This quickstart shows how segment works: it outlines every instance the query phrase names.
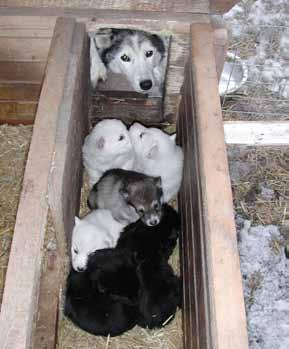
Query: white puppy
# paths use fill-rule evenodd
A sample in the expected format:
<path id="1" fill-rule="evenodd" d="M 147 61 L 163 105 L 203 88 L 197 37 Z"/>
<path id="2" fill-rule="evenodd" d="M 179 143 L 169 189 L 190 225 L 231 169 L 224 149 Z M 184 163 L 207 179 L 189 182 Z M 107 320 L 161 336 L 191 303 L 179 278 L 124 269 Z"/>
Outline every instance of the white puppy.
<path id="1" fill-rule="evenodd" d="M 183 170 L 183 153 L 181 147 L 176 145 L 175 140 L 176 135 L 169 135 L 157 128 L 147 128 L 138 123 L 134 123 L 130 128 L 129 132 L 136 156 L 135 166 L 134 169 L 147 175 L 154 176 L 160 176 L 161 178 L 164 197 L 164 201 L 167 202 L 177 194 L 180 188 Z"/>
<path id="2" fill-rule="evenodd" d="M 99 209 L 91 212 L 82 219 L 75 217 L 75 225 L 73 229 L 72 236 L 71 253 L 73 269 L 77 271 L 84 271 L 86 268 L 89 255 L 99 249 L 115 247 L 121 231 L 124 227 L 124 225 L 114 220 L 109 210 Z"/>
<path id="3" fill-rule="evenodd" d="M 131 170 L 134 165 L 134 160 L 135 156 L 127 128 L 120 120 L 114 119 L 105 119 L 96 124 L 96 125 L 90 134 L 86 138 L 82 149 L 84 166 L 88 174 L 90 188 L 97 182 L 105 171 L 114 168 L 119 168 L 127 170 Z"/>

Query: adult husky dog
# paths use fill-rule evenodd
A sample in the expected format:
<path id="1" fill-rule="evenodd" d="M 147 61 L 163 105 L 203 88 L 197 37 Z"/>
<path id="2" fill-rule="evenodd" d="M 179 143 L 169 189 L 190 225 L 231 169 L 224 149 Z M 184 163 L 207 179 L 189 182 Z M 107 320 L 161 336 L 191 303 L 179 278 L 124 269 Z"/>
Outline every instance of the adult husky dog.
<path id="1" fill-rule="evenodd" d="M 123 74 L 136 92 L 153 95 L 160 94 L 164 83 L 166 64 L 166 48 L 165 41 L 157 35 L 135 30 L 121 29 L 112 29 L 111 34 L 101 35 L 96 35 L 91 38 L 90 56 L 91 64 L 91 78 L 92 86 L 95 88 L 99 79 L 106 80 L 106 68 L 117 74 Z"/>

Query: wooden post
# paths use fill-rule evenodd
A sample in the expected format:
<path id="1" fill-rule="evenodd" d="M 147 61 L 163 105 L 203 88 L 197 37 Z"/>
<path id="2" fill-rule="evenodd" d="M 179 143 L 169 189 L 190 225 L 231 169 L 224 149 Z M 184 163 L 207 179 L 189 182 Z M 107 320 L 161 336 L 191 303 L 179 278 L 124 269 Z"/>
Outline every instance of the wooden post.
<path id="1" fill-rule="evenodd" d="M 32 336 L 39 295 L 40 272 L 43 255 L 43 245 L 47 222 L 48 208 L 48 200 L 47 200 L 51 169 L 53 168 L 53 156 L 55 149 L 55 143 L 59 118 L 59 111 L 62 104 L 64 88 L 66 83 L 75 26 L 75 21 L 71 19 L 58 19 L 49 53 L 47 67 L 36 116 L 33 134 L 24 176 L 23 185 L 18 211 L 6 279 L 0 318 L 0 349 L 23 349 L 32 347 Z"/>
<path id="2" fill-rule="evenodd" d="M 208 348 L 229 349 L 244 349 L 248 348 L 245 312 L 233 210 L 231 189 L 224 135 L 222 116 L 218 91 L 218 85 L 216 67 L 214 56 L 212 28 L 207 24 L 194 24 L 191 28 L 191 57 L 188 65 L 183 97 L 180 112 L 179 127 L 186 160 L 184 171 L 184 179 L 180 197 L 182 213 L 183 236 L 181 248 L 182 263 L 186 269 L 184 275 L 184 325 L 185 349 L 204 349 Z"/>

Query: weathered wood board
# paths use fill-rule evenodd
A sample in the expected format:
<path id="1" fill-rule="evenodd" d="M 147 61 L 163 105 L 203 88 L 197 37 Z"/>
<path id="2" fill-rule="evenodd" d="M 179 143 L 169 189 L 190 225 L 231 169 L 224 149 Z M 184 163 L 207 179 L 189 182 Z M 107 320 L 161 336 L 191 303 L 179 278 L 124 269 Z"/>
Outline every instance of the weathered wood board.
<path id="1" fill-rule="evenodd" d="M 185 160 L 184 179 L 180 196 L 183 234 L 181 249 L 184 274 L 183 282 L 184 296 L 184 310 L 183 314 L 184 324 L 185 349 L 201 348 L 244 349 L 248 347 L 245 312 L 233 209 L 232 198 L 219 96 L 215 61 L 213 53 L 213 38 L 211 25 L 196 24 L 191 27 L 191 58 L 187 66 L 186 80 L 183 91 L 184 95 L 180 108 L 179 127 L 180 137 L 185 153 Z"/>
<path id="2" fill-rule="evenodd" d="M 0 347 L 4 349 L 17 348 L 31 348 L 33 340 L 32 336 L 35 324 L 37 309 L 41 308 L 38 303 L 39 298 L 40 272 L 43 255 L 43 245 L 47 222 L 48 212 L 48 196 L 50 188 L 52 170 L 59 170 L 53 167 L 56 154 L 57 145 L 60 141 L 59 136 L 59 124 L 63 122 L 58 112 L 64 107 L 62 117 L 69 115 L 66 133 L 62 134 L 65 144 L 67 132 L 73 143 L 82 144 L 82 133 L 68 133 L 76 128 L 73 118 L 77 114 L 65 109 L 68 105 L 63 103 L 63 98 L 69 79 L 67 73 L 71 64 L 78 70 L 77 59 L 73 55 L 74 30 L 76 26 L 74 19 L 60 19 L 56 27 L 48 57 L 48 62 L 37 111 L 32 139 L 25 171 L 22 192 L 19 205 L 6 279 L 0 318 Z M 80 192 L 76 190 L 70 192 L 70 199 L 73 204 L 77 203 L 76 195 Z M 80 161 L 75 161 L 74 173 L 79 173 Z M 69 211 L 66 216 L 72 221 L 74 214 Z M 81 149 L 77 148 L 74 153 L 79 154 Z M 56 314 L 56 309 L 49 309 L 52 313 Z M 64 177 L 59 171 L 59 180 Z M 79 83 L 79 80 L 75 79 L 75 84 Z"/>

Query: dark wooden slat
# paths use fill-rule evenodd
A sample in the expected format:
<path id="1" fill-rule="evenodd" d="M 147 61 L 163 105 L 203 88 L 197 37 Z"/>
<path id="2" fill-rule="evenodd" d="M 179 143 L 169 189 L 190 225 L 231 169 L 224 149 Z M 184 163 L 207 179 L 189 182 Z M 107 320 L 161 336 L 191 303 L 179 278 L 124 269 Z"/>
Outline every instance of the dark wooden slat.
<path id="1" fill-rule="evenodd" d="M 0 64 L 0 82 L 20 82 L 33 83 L 40 84 L 42 81 L 45 68 L 47 62 L 16 62 L 2 61 Z"/>
<path id="2" fill-rule="evenodd" d="M 6 101 L 0 101 L 0 124 L 4 124 L 4 123 L 17 125 L 18 124 L 33 124 L 35 119 L 35 115 L 37 108 L 38 102 L 28 102 Z"/>
<path id="3" fill-rule="evenodd" d="M 38 102 L 40 94 L 41 89 L 41 85 L 40 84 L 18 83 L 0 83 L 0 101 L 19 101 L 34 102 Z"/>

